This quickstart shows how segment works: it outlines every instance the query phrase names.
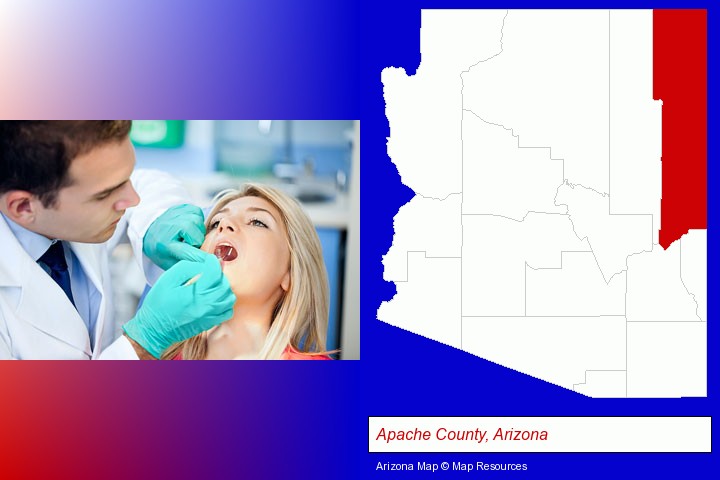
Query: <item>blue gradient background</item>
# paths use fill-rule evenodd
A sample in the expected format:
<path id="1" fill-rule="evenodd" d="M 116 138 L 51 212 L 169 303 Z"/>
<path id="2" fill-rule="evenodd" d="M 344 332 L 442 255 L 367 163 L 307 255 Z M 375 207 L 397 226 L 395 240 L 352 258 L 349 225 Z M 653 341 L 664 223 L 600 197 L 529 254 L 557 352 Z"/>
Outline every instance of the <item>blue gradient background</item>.
<path id="1" fill-rule="evenodd" d="M 153 1 L 0 1 L 0 116 L 4 118 L 240 118 L 362 119 L 362 242 L 361 362 L 0 362 L 0 478 L 246 478 L 251 479 L 416 477 L 417 472 L 375 472 L 377 462 L 454 460 L 527 463 L 530 470 L 510 475 L 524 478 L 631 477 L 683 478 L 706 477 L 718 469 L 717 454 L 498 454 L 492 455 L 368 454 L 368 415 L 714 415 L 718 409 L 717 271 L 709 268 L 708 399 L 589 399 L 376 321 L 377 306 L 394 295 L 394 287 L 382 280 L 381 258 L 392 242 L 392 217 L 413 195 L 401 182 L 384 149 L 388 130 L 379 72 L 386 66 L 402 66 L 411 74 L 419 65 L 419 8 L 445 8 L 444 2 L 320 1 L 289 2 Z M 717 183 L 717 96 L 709 89 L 709 183 Z M 695 4 L 709 9 L 709 85 L 717 84 L 717 10 L 712 3 Z M 484 4 L 457 0 L 452 6 L 467 8 L 569 7 L 573 5 L 518 2 Z M 716 245 L 717 189 L 709 188 L 709 245 Z M 709 265 L 717 265 L 716 249 L 709 249 Z M 638 3 L 641 8 L 673 5 Z M 457 475 L 437 473 L 432 477 L 449 478 Z"/>
<path id="2" fill-rule="evenodd" d="M 360 110 L 359 85 L 357 81 L 360 27 L 353 2 L 222 1 L 132 0 L 117 1 L 66 0 L 3 0 L 0 4 L 0 56 L 3 74 L 0 84 L 0 104 L 5 118 L 165 118 L 220 119 L 288 118 L 297 119 L 339 119 Z"/>

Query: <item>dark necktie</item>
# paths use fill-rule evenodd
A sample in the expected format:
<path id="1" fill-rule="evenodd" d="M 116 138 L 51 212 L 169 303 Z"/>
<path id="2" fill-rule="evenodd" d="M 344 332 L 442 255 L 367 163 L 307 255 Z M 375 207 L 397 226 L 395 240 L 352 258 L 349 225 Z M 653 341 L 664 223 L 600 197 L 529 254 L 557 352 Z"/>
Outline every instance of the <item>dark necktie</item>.
<path id="1" fill-rule="evenodd" d="M 53 244 L 50 247 L 38 261 L 45 264 L 50 270 L 50 276 L 63 290 L 73 305 L 74 305 L 70 281 L 70 276 L 65 258 L 61 241 L 58 241 Z"/>

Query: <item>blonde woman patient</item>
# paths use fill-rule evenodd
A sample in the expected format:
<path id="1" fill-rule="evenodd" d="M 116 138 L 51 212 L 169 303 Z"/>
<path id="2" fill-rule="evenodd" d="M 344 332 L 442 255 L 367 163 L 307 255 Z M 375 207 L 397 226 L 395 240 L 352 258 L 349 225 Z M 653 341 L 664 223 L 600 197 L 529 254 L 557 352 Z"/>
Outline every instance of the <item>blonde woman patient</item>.
<path id="1" fill-rule="evenodd" d="M 328 313 L 328 282 L 319 239 L 312 223 L 298 202 L 273 187 L 256 184 L 247 184 L 240 190 L 222 192 L 206 219 L 207 234 L 201 249 L 217 255 L 233 292 L 237 296 L 232 318 L 210 330 L 171 347 L 163 354 L 162 359 L 330 359 L 325 350 Z"/>

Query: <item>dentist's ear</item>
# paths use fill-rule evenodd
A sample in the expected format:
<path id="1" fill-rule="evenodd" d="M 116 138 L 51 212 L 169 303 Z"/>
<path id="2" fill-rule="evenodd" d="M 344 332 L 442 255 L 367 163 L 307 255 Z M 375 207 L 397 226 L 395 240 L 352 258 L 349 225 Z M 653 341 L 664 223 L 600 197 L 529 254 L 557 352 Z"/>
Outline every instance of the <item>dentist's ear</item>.
<path id="1" fill-rule="evenodd" d="M 3 213 L 14 222 L 24 227 L 28 226 L 34 222 L 36 214 L 35 208 L 38 200 L 37 197 L 29 192 L 21 190 L 11 190 L 1 197 L 1 204 Z"/>

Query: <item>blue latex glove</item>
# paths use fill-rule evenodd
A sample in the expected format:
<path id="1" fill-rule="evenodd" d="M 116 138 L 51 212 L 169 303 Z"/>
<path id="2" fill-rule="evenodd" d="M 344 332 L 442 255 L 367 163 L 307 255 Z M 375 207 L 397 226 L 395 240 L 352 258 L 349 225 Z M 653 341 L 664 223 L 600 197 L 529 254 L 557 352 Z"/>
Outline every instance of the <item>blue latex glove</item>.
<path id="1" fill-rule="evenodd" d="M 161 268 L 167 270 L 181 260 L 202 261 L 201 253 L 198 249 L 203 243 L 206 232 L 202 210 L 198 206 L 184 204 L 172 207 L 162 214 L 150 225 L 143 239 L 143 252 L 150 260 Z"/>
<path id="2" fill-rule="evenodd" d="M 185 340 L 222 323 L 231 317 L 236 298 L 230 288 L 227 278 L 223 275 L 219 261 L 215 256 L 198 250 L 204 256 L 201 262 L 181 261 L 161 275 L 146 297 L 142 306 L 133 319 L 126 323 L 123 328 L 126 334 L 157 359 L 169 347 L 175 343 Z M 201 273 L 200 279 L 190 285 L 184 285 L 192 278 Z"/>

